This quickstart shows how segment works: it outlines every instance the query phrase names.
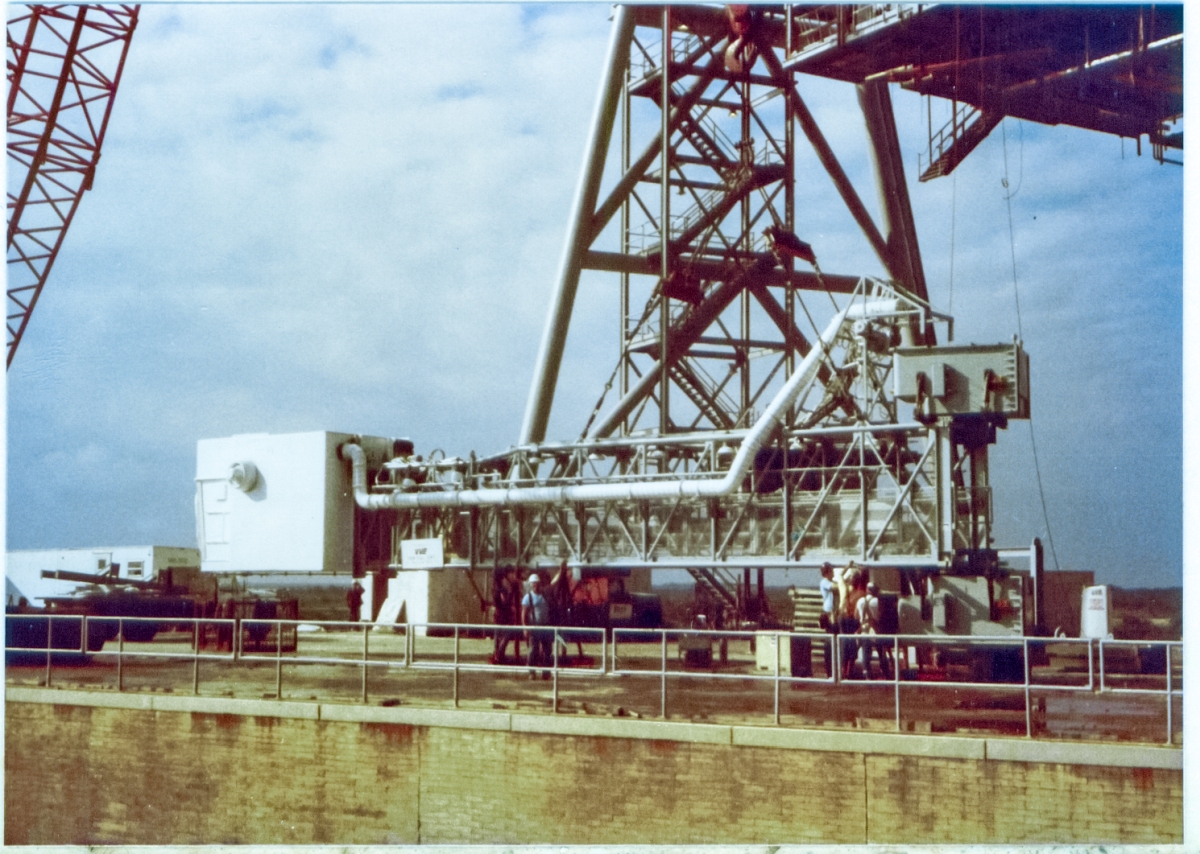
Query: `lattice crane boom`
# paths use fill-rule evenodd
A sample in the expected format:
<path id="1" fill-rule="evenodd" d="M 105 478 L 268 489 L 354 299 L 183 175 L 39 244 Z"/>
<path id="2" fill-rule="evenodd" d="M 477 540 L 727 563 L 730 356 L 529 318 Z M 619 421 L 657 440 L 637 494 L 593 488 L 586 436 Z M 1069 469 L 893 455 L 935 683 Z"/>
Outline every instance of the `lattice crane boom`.
<path id="1" fill-rule="evenodd" d="M 139 6 L 27 6 L 7 23 L 8 118 L 7 362 L 10 366 L 84 192 L 91 188 L 130 41 L 137 24 Z"/>

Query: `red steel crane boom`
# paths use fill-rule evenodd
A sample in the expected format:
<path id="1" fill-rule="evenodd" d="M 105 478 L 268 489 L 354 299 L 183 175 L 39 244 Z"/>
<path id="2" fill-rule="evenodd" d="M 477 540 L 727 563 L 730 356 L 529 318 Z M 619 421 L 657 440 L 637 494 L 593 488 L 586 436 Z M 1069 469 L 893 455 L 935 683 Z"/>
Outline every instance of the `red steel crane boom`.
<path id="1" fill-rule="evenodd" d="M 137 23 L 139 6 L 30 6 L 7 22 L 8 130 L 7 360 L 10 365 L 84 191 L 90 189 L 133 31 Z"/>

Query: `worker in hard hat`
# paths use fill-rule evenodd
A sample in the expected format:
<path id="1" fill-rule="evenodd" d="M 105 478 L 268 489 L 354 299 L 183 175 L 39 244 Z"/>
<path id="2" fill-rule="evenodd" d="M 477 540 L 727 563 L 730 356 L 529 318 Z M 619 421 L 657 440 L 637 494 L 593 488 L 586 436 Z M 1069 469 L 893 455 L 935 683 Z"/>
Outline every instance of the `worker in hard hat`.
<path id="1" fill-rule="evenodd" d="M 530 679 L 535 677 L 535 667 L 540 666 L 545 667 L 551 661 L 552 630 L 542 628 L 550 625 L 550 604 L 542 590 L 541 578 L 536 572 L 529 577 L 530 589 L 521 600 L 521 615 L 522 623 L 526 628 L 526 637 L 529 644 L 528 664 L 530 668 Z M 542 679 L 549 679 L 549 670 L 543 670 Z"/>

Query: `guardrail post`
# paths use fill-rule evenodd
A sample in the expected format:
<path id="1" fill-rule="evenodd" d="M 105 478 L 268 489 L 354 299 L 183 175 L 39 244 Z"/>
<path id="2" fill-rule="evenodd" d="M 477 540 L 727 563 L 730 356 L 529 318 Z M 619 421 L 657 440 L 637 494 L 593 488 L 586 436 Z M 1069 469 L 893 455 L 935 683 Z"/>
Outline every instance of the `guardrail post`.
<path id="1" fill-rule="evenodd" d="M 780 685 L 781 663 L 781 652 L 783 637 L 780 633 L 776 633 L 775 638 L 775 649 L 774 686 L 774 722 L 776 726 L 780 725 L 781 720 L 780 713 Z"/>
<path id="2" fill-rule="evenodd" d="M 892 639 L 893 650 L 892 661 L 894 688 L 894 695 L 896 732 L 902 731 L 900 700 L 900 658 L 899 654 L 900 648 L 899 637 L 894 635 Z"/>
<path id="3" fill-rule="evenodd" d="M 1100 638 L 1097 642 L 1098 646 L 1098 660 L 1100 692 L 1106 691 L 1105 678 L 1104 647 L 1104 639 Z"/>
<path id="4" fill-rule="evenodd" d="M 1173 668 L 1172 653 L 1172 644 L 1166 641 L 1166 656 L 1166 691 L 1167 711 L 1166 715 L 1167 725 L 1167 737 L 1166 744 L 1173 747 L 1173 699 L 1172 672 Z"/>
<path id="5" fill-rule="evenodd" d="M 123 619 L 118 618 L 118 643 L 117 666 L 117 692 L 123 691 L 123 648 L 124 642 Z"/>
<path id="6" fill-rule="evenodd" d="M 459 655 L 460 651 L 459 638 L 459 627 L 456 625 L 454 629 L 453 671 L 453 708 L 459 708 Z"/>
<path id="7" fill-rule="evenodd" d="M 660 701 L 660 714 L 663 719 L 667 719 L 667 634 L 665 630 L 661 630 L 661 678 Z"/>
<path id="8" fill-rule="evenodd" d="M 413 638 L 413 630 L 411 622 L 406 622 L 405 627 L 404 660 L 404 668 L 408 668 L 413 657 L 415 646 Z"/>
<path id="9" fill-rule="evenodd" d="M 1023 660 L 1025 707 L 1026 715 L 1027 738 L 1032 738 L 1033 733 L 1032 726 L 1031 693 L 1031 671 L 1029 651 L 1029 638 L 1023 638 Z"/>
<path id="10" fill-rule="evenodd" d="M 199 619 L 193 619 L 193 644 L 194 648 L 193 659 L 193 696 L 198 695 L 199 678 L 200 646 L 202 633 Z"/>
<path id="11" fill-rule="evenodd" d="M 52 673 L 52 647 L 53 624 L 54 617 L 51 615 L 47 615 L 47 634 L 46 657 L 46 662 L 45 687 L 51 687 Z"/>
<path id="12" fill-rule="evenodd" d="M 368 702 L 368 668 L 369 650 L 368 646 L 369 638 L 369 626 L 362 626 L 363 640 L 361 672 L 361 697 L 364 704 Z"/>
<path id="13" fill-rule="evenodd" d="M 81 615 L 81 646 L 80 650 L 82 654 L 86 656 L 88 652 L 87 614 Z"/>
<path id="14" fill-rule="evenodd" d="M 276 699 L 281 701 L 282 697 L 281 691 L 282 685 L 282 622 L 277 620 L 276 624 L 277 646 L 276 671 Z"/>
<path id="15" fill-rule="evenodd" d="M 1094 665 L 1093 660 L 1093 641 L 1089 638 L 1087 641 L 1088 678 L 1088 687 L 1089 691 L 1095 691 Z"/>
<path id="16" fill-rule="evenodd" d="M 558 714 L 559 709 L 558 689 L 559 669 L 559 655 L 558 655 L 560 636 L 556 628 L 552 645 L 553 658 L 552 659 L 553 674 L 552 689 L 552 713 Z M 565 638 L 562 641 L 565 649 Z"/>

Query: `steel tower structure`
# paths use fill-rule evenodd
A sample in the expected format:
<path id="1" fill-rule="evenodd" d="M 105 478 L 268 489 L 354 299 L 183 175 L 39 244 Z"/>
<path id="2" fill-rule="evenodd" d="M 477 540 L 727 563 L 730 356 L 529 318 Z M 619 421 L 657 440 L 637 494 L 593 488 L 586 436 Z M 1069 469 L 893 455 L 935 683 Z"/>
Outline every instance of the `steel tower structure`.
<path id="1" fill-rule="evenodd" d="M 985 347 L 952 345 L 952 321 L 930 307 L 888 88 L 889 82 L 951 101 L 951 124 L 931 135 L 926 179 L 949 173 L 1006 114 L 1151 140 L 1157 156 L 1183 142 L 1168 126 L 1182 114 L 1182 16 L 1176 7 L 866 6 L 618 6 L 584 164 L 518 446 L 490 457 L 423 459 L 372 440 L 346 446 L 358 505 L 391 527 L 391 544 L 373 537 L 359 568 L 402 568 L 405 540 L 440 538 L 449 566 L 548 565 L 564 560 L 580 568 L 685 568 L 739 619 L 763 620 L 763 570 L 850 560 L 919 578 L 947 574 L 986 579 L 986 601 L 995 613 L 998 582 L 1032 586 L 1033 622 L 1039 622 L 1040 545 L 1034 542 L 1024 580 L 1003 569 L 993 535 L 987 451 L 1009 419 L 1030 417 L 1029 361 L 1019 341 Z M 582 271 L 606 273 L 620 316 L 614 371 L 575 441 L 546 442 L 546 430 Z M 874 219 L 795 84 L 801 71 L 853 83 L 867 132 L 882 218 Z M 821 175 L 797 174 L 802 144 L 809 146 L 884 272 L 882 279 L 821 270 L 818 259 L 836 256 L 804 240 L 815 219 L 806 188 Z M 751 570 L 759 569 L 759 597 L 751 596 Z"/>
<path id="2" fill-rule="evenodd" d="M 776 54 L 779 13 L 753 7 L 734 12 L 686 7 L 636 7 L 618 36 L 591 145 L 598 152 L 610 143 L 607 131 L 620 104 L 622 176 L 603 201 L 595 205 L 605 157 L 590 156 L 578 197 L 554 309 L 549 320 L 522 433 L 525 443 L 543 440 L 578 277 L 583 268 L 619 273 L 622 324 L 617 405 L 584 431 L 595 439 L 651 428 L 662 434 L 703 428 L 726 429 L 749 426 L 771 380 L 791 373 L 797 358 L 808 352 L 813 325 L 805 332 L 797 324 L 799 292 L 847 293 L 857 285 L 858 275 L 821 275 L 812 248 L 796 237 L 795 126 L 802 130 L 892 281 L 923 301 L 926 289 L 885 81 L 860 85 L 859 97 L 868 125 L 886 219 L 880 228 L 874 222 L 781 62 L 790 55 L 791 28 L 784 31 L 783 58 Z M 928 329 L 912 329 L 916 341 L 924 343 Z M 833 379 L 823 368 L 822 383 Z"/>
<path id="3" fill-rule="evenodd" d="M 7 362 L 10 366 L 84 192 L 91 188 L 130 41 L 137 24 L 139 6 L 58 6 L 13 7 L 19 13 L 8 21 L 8 115 Z"/>
<path id="4" fill-rule="evenodd" d="M 868 566 L 992 575 L 1000 568 L 992 535 L 986 450 L 1009 417 L 1028 417 L 1028 361 L 1018 341 L 994 347 L 937 347 L 935 325 L 952 323 L 929 306 L 886 81 L 866 81 L 857 87 L 874 161 L 883 220 L 874 222 L 785 67 L 804 35 L 781 8 L 723 9 L 619 6 L 566 246 L 519 445 L 496 456 L 426 460 L 380 448 L 347 446 L 359 506 L 390 517 L 392 542 L 372 552 L 376 567 L 400 567 L 403 540 L 440 537 L 450 565 L 473 567 L 503 564 L 686 569 L 734 612 L 754 619 L 749 574 L 752 569 L 818 566 L 822 561 L 854 559 Z M 621 317 L 611 402 L 603 397 L 574 442 L 546 442 L 545 431 L 579 277 L 584 268 L 609 273 Z M 820 271 L 816 249 L 806 243 L 794 167 L 801 136 L 812 148 L 887 274 L 885 279 Z M 604 187 L 605 166 L 620 158 L 616 182 Z"/>

